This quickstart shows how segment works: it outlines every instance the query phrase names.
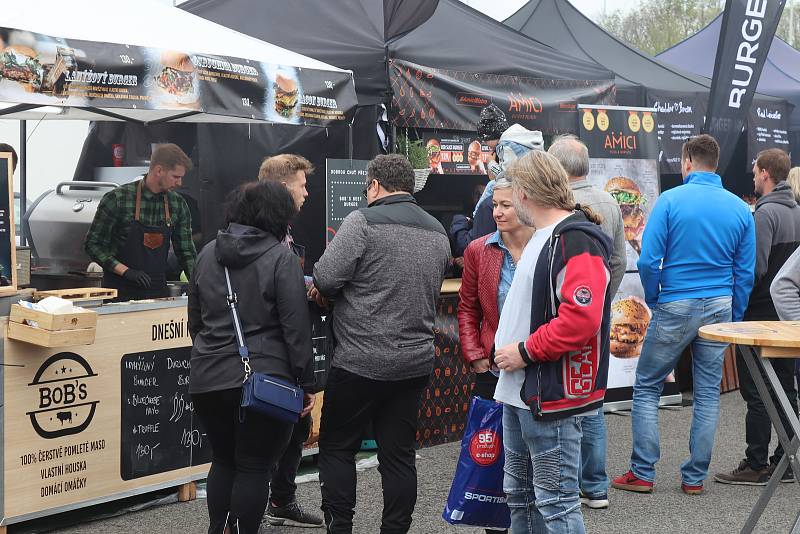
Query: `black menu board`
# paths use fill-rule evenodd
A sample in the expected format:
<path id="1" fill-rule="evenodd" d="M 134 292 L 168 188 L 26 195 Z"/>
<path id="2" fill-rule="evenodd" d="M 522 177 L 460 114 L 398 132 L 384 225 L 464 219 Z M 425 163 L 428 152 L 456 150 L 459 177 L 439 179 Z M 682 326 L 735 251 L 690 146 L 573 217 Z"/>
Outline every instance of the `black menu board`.
<path id="1" fill-rule="evenodd" d="M 789 138 L 789 114 L 786 102 L 770 102 L 754 100 L 748 115 L 747 129 L 748 141 L 748 157 L 746 170 L 750 173 L 760 151 L 772 148 L 778 148 L 789 153 L 791 149 Z"/>
<path id="2" fill-rule="evenodd" d="M 366 186 L 368 160 L 334 159 L 326 159 L 326 244 L 332 240 L 345 217 L 351 212 L 367 205 L 363 192 Z"/>
<path id="3" fill-rule="evenodd" d="M 14 220 L 13 179 L 13 162 L 11 153 L 0 152 L 0 294 L 16 292 L 16 246 Z"/>
<path id="4" fill-rule="evenodd" d="M 204 431 L 195 416 L 189 390 L 190 346 L 172 349 L 126 354 L 121 361 L 121 476 L 124 481 L 210 462 L 211 448 Z"/>

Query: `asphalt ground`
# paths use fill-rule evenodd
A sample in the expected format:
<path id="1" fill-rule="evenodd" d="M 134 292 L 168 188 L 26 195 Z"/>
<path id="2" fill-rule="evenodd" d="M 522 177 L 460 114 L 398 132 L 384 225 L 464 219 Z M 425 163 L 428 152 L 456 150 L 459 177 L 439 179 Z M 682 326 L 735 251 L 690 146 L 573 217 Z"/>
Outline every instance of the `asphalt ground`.
<path id="1" fill-rule="evenodd" d="M 610 490 L 611 507 L 606 510 L 583 510 L 587 531 L 595 534 L 646 533 L 692 534 L 699 533 L 731 533 L 740 531 L 762 488 L 724 485 L 707 481 L 705 494 L 698 496 L 685 496 L 680 489 L 679 465 L 687 453 L 691 408 L 672 408 L 660 410 L 662 458 L 657 467 L 656 491 L 650 496 Z M 64 534 L 115 533 L 204 533 L 208 524 L 204 499 L 191 502 L 165 504 L 90 522 L 87 511 L 51 517 L 47 525 L 10 526 L 9 533 L 41 532 L 48 528 L 61 527 L 48 531 Z M 459 450 L 459 444 L 448 444 L 419 451 L 417 466 L 419 475 L 418 499 L 411 534 L 482 532 L 482 529 L 450 526 L 440 518 L 449 489 Z M 720 422 L 710 473 L 733 469 L 744 455 L 744 404 L 738 392 L 723 395 Z M 358 500 L 354 532 L 361 534 L 378 534 L 382 504 L 380 478 L 375 468 L 360 472 L 358 479 Z M 800 506 L 800 484 L 781 484 L 755 531 L 765 533 L 789 532 Z M 608 473 L 615 476 L 627 470 L 631 440 L 630 420 L 628 415 L 608 415 Z M 317 508 L 320 500 L 318 484 L 309 481 L 298 488 L 298 500 L 307 508 Z M 261 529 L 264 534 L 318 532 L 322 530 L 265 527 Z M 90 510 L 92 516 L 119 512 L 112 505 L 103 505 Z"/>

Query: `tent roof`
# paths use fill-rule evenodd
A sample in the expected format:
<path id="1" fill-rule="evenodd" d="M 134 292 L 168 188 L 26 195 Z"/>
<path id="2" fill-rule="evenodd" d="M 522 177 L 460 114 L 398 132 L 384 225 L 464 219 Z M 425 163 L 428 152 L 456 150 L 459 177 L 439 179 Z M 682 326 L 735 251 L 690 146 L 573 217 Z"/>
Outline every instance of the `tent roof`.
<path id="1" fill-rule="evenodd" d="M 150 0 L 109 1 L 105 0 L 70 0 L 68 8 L 54 12 L 51 0 L 7 0 L 0 12 L 0 27 L 18 29 L 60 38 L 121 44 L 232 57 L 327 71 L 346 72 L 339 68 L 281 47 L 238 32 L 178 9 Z M 13 107 L 0 103 L 1 118 L 38 119 L 45 115 L 49 119 L 119 120 L 129 119 L 144 122 L 175 120 L 186 122 L 265 122 L 261 120 L 170 110 L 107 108 L 100 110 L 85 108 L 65 108 L 59 113 L 44 113 L 37 106 Z M 43 95 L 26 95 L 24 102 L 51 105 Z M 22 110 L 11 114 L 6 113 L 12 109 Z"/>
<path id="2" fill-rule="evenodd" d="M 390 57 L 433 68 L 447 68 L 469 72 L 520 75 L 539 78 L 591 80 L 598 79 L 612 79 L 612 73 L 595 63 L 570 57 L 535 40 L 528 38 L 456 0 L 439 0 L 432 16 L 418 18 L 405 29 L 414 28 L 396 37 L 388 33 L 387 17 L 399 17 L 406 21 L 414 11 L 428 9 L 433 0 L 292 0 L 188 0 L 181 8 L 252 36 L 268 38 L 273 42 L 354 71 L 357 91 L 361 105 L 385 101 L 389 85 L 386 61 L 387 47 Z"/>
<path id="3" fill-rule="evenodd" d="M 774 37 L 756 90 L 762 93 L 784 98 L 794 104 L 795 110 L 792 116 L 793 127 L 800 125 L 800 52 L 778 37 Z M 694 73 L 704 76 L 712 76 L 713 72 L 722 21 L 721 14 L 698 32 L 658 55 L 657 58 L 667 63 L 678 65 Z"/>
<path id="4" fill-rule="evenodd" d="M 615 73 L 618 90 L 625 90 L 639 86 L 667 91 L 698 92 L 709 91 L 710 80 L 668 65 L 620 41 L 585 16 L 570 3 L 563 0 L 531 0 L 506 20 L 505 24 L 550 46 L 578 58 L 597 63 Z"/>

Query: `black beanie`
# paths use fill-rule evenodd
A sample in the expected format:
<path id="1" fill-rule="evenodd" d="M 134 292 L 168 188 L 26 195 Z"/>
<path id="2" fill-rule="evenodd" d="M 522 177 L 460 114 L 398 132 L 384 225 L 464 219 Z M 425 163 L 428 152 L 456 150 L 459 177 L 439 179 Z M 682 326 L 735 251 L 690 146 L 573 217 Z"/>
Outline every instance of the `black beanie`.
<path id="1" fill-rule="evenodd" d="M 493 104 L 481 109 L 480 118 L 477 125 L 477 133 L 480 140 L 483 141 L 495 140 L 499 139 L 503 132 L 509 127 L 505 116 L 502 110 Z"/>

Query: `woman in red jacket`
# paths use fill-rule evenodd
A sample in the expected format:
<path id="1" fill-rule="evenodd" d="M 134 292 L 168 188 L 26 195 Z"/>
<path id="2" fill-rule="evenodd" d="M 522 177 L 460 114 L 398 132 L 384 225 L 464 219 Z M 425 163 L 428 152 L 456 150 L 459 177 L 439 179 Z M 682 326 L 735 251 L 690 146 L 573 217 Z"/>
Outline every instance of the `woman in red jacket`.
<path id="1" fill-rule="evenodd" d="M 464 264 L 458 311 L 459 335 L 463 356 L 476 374 L 474 394 L 486 399 L 493 399 L 497 377 L 490 371 L 495 335 L 504 301 L 512 282 L 517 264 L 535 229 L 522 224 L 517 217 L 512 200 L 511 182 L 501 177 L 495 183 L 493 194 L 493 217 L 497 225 L 497 231 L 474 241 L 465 249 Z"/>

